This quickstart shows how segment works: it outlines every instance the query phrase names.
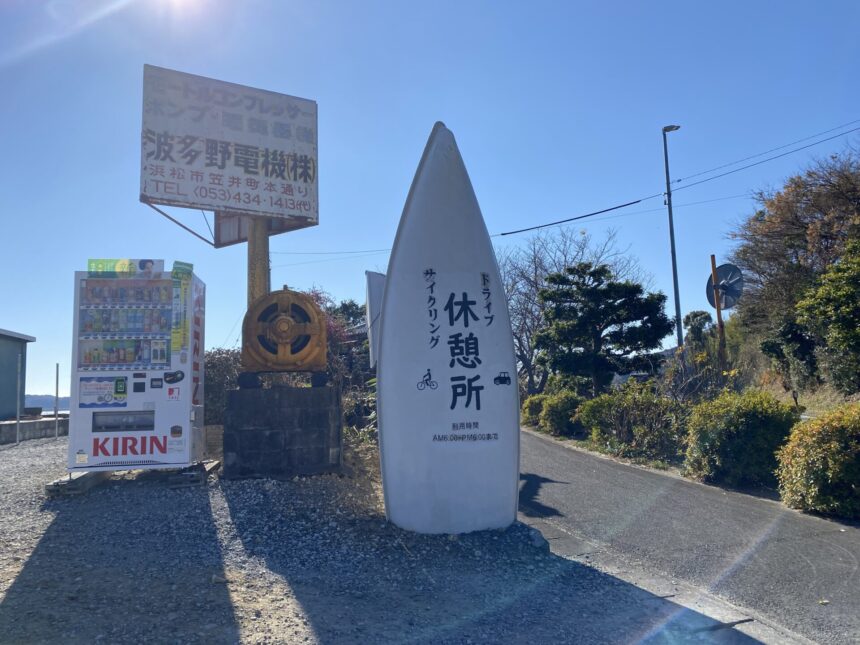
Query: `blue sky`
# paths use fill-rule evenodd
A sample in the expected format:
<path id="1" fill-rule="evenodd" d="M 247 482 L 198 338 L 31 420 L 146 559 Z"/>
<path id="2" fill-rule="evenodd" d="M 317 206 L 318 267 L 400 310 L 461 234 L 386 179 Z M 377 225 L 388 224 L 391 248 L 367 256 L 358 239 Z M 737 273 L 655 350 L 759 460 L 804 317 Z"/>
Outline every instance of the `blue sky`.
<path id="1" fill-rule="evenodd" d="M 91 257 L 152 257 L 190 261 L 207 285 L 207 347 L 236 345 L 246 301 L 245 247 L 211 249 L 138 202 L 142 75 L 146 63 L 316 100 L 319 111 L 320 226 L 272 238 L 272 285 L 304 289 L 317 285 L 339 299 L 364 300 L 364 270 L 386 270 L 387 254 L 309 255 L 390 247 L 412 176 L 434 121 L 443 120 L 456 135 L 491 234 L 573 216 L 662 192 L 664 185 L 661 126 L 677 122 L 683 129 L 669 135 L 672 176 L 681 178 L 860 119 L 858 4 L 854 2 L 457 2 L 232 2 L 210 0 L 68 1 L 4 0 L 0 5 L 0 112 L 2 227 L 0 327 L 38 337 L 29 349 L 27 393 L 53 392 L 55 362 L 61 365 L 61 392 L 68 393 L 72 335 L 73 275 Z M 704 288 L 711 252 L 723 260 L 732 247 L 726 234 L 754 209 L 751 192 L 775 187 L 816 159 L 860 142 L 857 133 L 674 194 L 682 312 L 705 307 Z M 612 228 L 672 301 L 667 219 L 659 196 L 634 207 L 575 224 L 599 237 Z M 206 231 L 200 212 L 172 210 L 186 222 Z M 526 235 L 499 240 L 501 247 L 523 242 Z"/>

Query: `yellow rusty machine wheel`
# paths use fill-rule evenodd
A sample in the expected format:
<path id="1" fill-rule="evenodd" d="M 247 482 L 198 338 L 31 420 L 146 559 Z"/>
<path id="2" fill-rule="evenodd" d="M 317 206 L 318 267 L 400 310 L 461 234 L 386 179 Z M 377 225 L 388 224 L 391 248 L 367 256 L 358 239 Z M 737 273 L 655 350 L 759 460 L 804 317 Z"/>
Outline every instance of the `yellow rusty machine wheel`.
<path id="1" fill-rule="evenodd" d="M 327 346 L 325 315 L 312 299 L 304 294 L 285 289 L 266 294 L 252 303 L 244 318 L 243 329 L 242 362 L 244 370 L 251 372 L 288 371 L 307 371 L 316 372 L 325 371 Z"/>

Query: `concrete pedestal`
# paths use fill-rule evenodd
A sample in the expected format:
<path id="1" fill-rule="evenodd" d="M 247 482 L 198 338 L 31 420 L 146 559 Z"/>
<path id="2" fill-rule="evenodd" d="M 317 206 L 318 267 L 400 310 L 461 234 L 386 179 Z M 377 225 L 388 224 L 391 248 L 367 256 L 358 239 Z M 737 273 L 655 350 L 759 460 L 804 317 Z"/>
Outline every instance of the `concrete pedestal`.
<path id="1" fill-rule="evenodd" d="M 301 475 L 337 472 L 342 464 L 342 412 L 339 388 L 332 386 L 308 388 L 276 387 L 269 389 L 242 389 L 229 392 L 225 416 L 223 474 L 225 478 L 265 477 L 284 478 Z"/>

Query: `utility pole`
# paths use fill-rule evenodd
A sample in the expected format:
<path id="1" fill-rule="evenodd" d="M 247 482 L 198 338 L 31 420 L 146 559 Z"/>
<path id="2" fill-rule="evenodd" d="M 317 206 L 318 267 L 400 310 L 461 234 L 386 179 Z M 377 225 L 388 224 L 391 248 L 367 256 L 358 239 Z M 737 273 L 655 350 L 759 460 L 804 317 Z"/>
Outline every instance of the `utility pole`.
<path id="1" fill-rule="evenodd" d="M 716 261 L 715 260 L 715 255 L 710 256 L 713 287 L 713 292 L 718 328 L 718 361 L 721 374 L 725 371 L 726 365 L 726 350 L 724 324 L 722 317 L 722 307 L 721 303 L 722 295 L 718 278 Z"/>
<path id="2" fill-rule="evenodd" d="M 677 267 L 671 193 L 667 140 L 667 133 L 680 129 L 680 125 L 667 125 L 662 128 L 666 185 L 666 202 L 668 209 L 669 228 L 675 307 L 675 322 L 678 348 L 683 347 L 683 333 L 680 304 Z"/>

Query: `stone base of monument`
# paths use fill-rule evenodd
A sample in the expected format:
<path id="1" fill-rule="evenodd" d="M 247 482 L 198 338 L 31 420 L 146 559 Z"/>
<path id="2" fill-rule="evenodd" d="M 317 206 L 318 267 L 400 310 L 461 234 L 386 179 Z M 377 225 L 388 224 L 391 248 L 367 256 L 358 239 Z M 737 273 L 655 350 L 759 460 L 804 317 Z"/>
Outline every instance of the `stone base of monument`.
<path id="1" fill-rule="evenodd" d="M 266 389 L 241 389 L 228 392 L 223 439 L 223 477 L 230 479 L 257 477 L 286 478 L 294 476 L 338 472 L 342 464 L 342 414 L 340 392 L 337 386 L 301 388 L 283 386 Z"/>

